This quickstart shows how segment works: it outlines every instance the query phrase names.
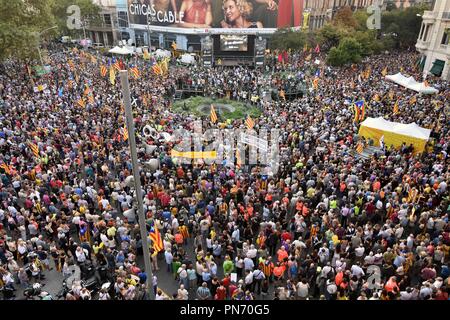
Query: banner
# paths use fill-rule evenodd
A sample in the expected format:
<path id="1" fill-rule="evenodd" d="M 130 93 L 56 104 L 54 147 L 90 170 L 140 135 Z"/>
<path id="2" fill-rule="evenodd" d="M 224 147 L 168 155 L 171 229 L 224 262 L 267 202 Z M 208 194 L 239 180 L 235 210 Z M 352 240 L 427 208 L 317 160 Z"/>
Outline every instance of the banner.
<path id="1" fill-rule="evenodd" d="M 217 152 L 215 151 L 197 151 L 199 152 L 194 151 L 182 152 L 175 150 L 171 149 L 171 156 L 174 157 L 180 158 L 201 159 L 216 159 L 217 157 Z"/>
<path id="2" fill-rule="evenodd" d="M 302 28 L 304 29 L 308 29 L 309 27 L 309 23 L 310 13 L 308 12 L 304 12 L 303 15 L 303 19 Z"/>
<path id="3" fill-rule="evenodd" d="M 143 0 L 127 0 L 127 6 L 129 19 L 131 24 L 163 26 L 186 28 L 198 28 L 202 29 L 215 28 L 268 28 L 301 27 L 300 21 L 302 16 L 303 0 L 283 0 L 275 1 L 275 5 L 261 1 L 253 0 L 239 0 L 239 4 L 234 0 L 209 0 L 185 1 L 181 0 L 165 1 Z M 293 10 L 297 13 L 292 15 Z"/>

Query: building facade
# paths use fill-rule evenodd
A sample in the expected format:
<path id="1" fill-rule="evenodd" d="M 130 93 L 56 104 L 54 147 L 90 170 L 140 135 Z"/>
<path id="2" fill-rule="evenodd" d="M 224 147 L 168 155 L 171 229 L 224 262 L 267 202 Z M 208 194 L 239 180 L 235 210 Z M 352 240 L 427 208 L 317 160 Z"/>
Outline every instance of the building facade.
<path id="1" fill-rule="evenodd" d="M 446 80 L 450 80 L 450 48 L 449 44 L 450 32 L 450 1 L 446 0 L 435 0 L 431 11 L 424 11 L 422 18 L 422 24 L 416 45 L 416 48 L 422 55 L 420 63 L 420 67 L 423 69 L 424 77 L 430 74 Z"/>
<path id="2" fill-rule="evenodd" d="M 91 39 L 93 43 L 100 43 L 106 46 L 113 46 L 122 38 L 122 34 L 120 32 L 117 28 L 118 24 L 116 5 L 116 0 L 92 0 L 92 2 L 100 7 L 100 22 L 91 23 L 86 26 L 86 30 L 87 36 Z"/>

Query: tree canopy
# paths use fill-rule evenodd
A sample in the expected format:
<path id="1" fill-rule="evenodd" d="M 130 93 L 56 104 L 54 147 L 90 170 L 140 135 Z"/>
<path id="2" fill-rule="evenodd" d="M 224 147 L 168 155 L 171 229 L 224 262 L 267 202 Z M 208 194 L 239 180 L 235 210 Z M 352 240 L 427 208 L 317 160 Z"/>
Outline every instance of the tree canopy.
<path id="1" fill-rule="evenodd" d="M 0 61 L 13 57 L 20 59 L 34 59 L 38 57 L 37 48 L 42 39 L 54 37 L 68 32 L 67 23 L 67 8 L 71 5 L 78 5 L 81 10 L 81 17 L 95 17 L 99 11 L 99 7 L 90 0 L 0 0 L 0 6 L 2 9 L 0 12 Z M 54 26 L 58 28 L 45 30 Z"/>

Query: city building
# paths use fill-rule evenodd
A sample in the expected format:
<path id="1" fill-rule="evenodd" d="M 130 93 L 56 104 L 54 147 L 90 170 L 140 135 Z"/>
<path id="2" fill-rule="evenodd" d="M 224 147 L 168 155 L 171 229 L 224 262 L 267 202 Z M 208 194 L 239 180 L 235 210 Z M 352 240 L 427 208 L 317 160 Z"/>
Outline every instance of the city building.
<path id="1" fill-rule="evenodd" d="M 449 67 L 450 51 L 449 41 L 450 33 L 450 1 L 446 0 L 435 0 L 432 7 L 432 10 L 424 12 L 422 16 L 422 25 L 416 45 L 416 49 L 422 54 L 420 65 L 423 71 L 425 78 L 428 74 L 432 74 L 446 80 L 450 80 L 450 65 Z"/>
<path id="2" fill-rule="evenodd" d="M 92 22 L 87 22 L 86 27 L 86 33 L 87 37 L 91 39 L 93 43 L 100 43 L 106 46 L 112 46 L 117 44 L 118 40 L 123 39 L 123 34 L 118 28 L 118 23 L 116 5 L 116 0 L 92 0 L 94 4 L 100 6 L 100 21 Z"/>

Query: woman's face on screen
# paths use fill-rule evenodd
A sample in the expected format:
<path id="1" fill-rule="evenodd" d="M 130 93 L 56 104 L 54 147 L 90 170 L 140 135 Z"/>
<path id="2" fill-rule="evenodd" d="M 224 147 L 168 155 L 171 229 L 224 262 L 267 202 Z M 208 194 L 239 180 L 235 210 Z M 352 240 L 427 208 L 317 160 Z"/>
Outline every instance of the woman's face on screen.
<path id="1" fill-rule="evenodd" d="M 240 17 L 240 12 L 234 0 L 228 0 L 230 1 L 226 1 L 223 6 L 224 14 L 225 17 L 228 23 L 233 22 Z"/>

